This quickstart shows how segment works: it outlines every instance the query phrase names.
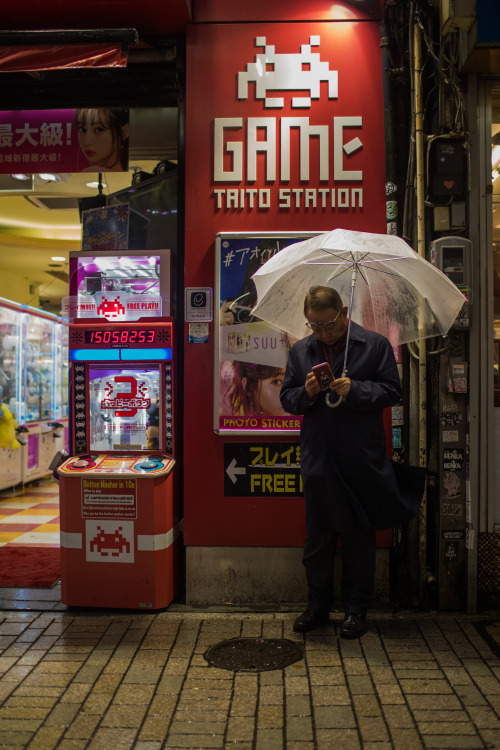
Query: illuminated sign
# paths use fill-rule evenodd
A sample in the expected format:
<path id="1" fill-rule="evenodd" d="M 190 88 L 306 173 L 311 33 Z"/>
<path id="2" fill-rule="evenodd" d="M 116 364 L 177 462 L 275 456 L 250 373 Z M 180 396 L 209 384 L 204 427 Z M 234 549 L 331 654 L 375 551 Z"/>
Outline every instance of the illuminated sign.
<path id="1" fill-rule="evenodd" d="M 117 349 L 133 347 L 138 348 L 172 348 L 172 324 L 163 322 L 154 324 L 136 325 L 117 323 L 113 326 L 105 325 L 99 326 L 71 325 L 69 339 L 71 349 L 79 349 L 83 346 L 93 348 L 104 348 Z"/>
<path id="2" fill-rule="evenodd" d="M 313 33 L 300 47 L 300 52 L 278 52 L 274 37 L 257 36 L 255 46 L 264 50 L 255 55 L 255 60 L 236 73 L 239 103 L 253 100 L 266 110 L 280 110 L 279 117 L 269 115 L 216 117 L 213 121 L 213 194 L 215 210 L 260 210 L 274 207 L 282 211 L 309 210 L 362 209 L 364 204 L 364 168 L 366 164 L 363 130 L 365 125 L 361 100 L 356 111 L 344 115 L 341 107 L 333 107 L 345 91 L 338 83 L 345 84 L 350 73 L 331 69 L 329 61 L 320 55 L 321 36 Z M 238 187 L 219 187 L 218 183 L 237 183 Z M 289 181 L 298 177 L 299 183 L 295 185 Z M 319 114 L 314 111 L 320 103 Z M 328 108 L 319 101 L 322 97 Z"/>
<path id="3" fill-rule="evenodd" d="M 132 344 L 151 344 L 156 342 L 156 331 L 152 329 L 139 330 L 126 328 L 119 330 L 86 330 L 84 333 L 86 344 L 102 344 L 106 345 L 115 344 L 121 344 L 125 345 Z"/>

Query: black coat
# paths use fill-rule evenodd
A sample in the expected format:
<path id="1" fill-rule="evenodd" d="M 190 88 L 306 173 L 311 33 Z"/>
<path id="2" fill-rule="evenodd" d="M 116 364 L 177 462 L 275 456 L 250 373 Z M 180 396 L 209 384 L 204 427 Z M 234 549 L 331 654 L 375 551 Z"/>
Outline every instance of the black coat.
<path id="1" fill-rule="evenodd" d="M 290 352 L 280 398 L 286 412 L 304 415 L 301 430 L 301 471 L 304 487 L 307 535 L 331 531 L 344 533 L 361 528 L 383 529 L 410 520 L 418 511 L 424 489 L 425 471 L 393 463 L 387 455 L 383 415 L 384 408 L 397 404 L 401 398 L 401 385 L 392 347 L 386 338 L 351 322 L 347 367 L 347 375 L 351 380 L 351 388 L 343 403 L 335 409 L 327 406 L 324 391 L 310 404 L 306 400 L 305 381 L 313 366 L 325 360 L 324 349 L 313 334 L 297 342 Z M 334 362 L 333 375 L 341 378 L 345 349 L 343 343 Z M 331 391 L 330 399 L 334 402 L 337 396 Z"/>

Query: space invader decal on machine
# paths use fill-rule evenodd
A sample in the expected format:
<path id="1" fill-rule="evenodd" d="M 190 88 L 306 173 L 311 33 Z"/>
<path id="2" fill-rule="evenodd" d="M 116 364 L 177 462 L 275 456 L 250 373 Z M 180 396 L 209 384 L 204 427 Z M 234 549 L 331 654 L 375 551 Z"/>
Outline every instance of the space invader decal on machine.
<path id="1" fill-rule="evenodd" d="M 134 525 L 133 521 L 117 520 L 89 519 L 85 521 L 86 541 L 86 560 L 90 562 L 129 563 L 134 561 Z"/>
<path id="2" fill-rule="evenodd" d="M 101 303 L 97 308 L 97 315 L 107 319 L 111 319 L 125 316 L 125 307 L 121 304 L 119 294 L 115 299 L 109 300 L 103 296 Z"/>
<path id="3" fill-rule="evenodd" d="M 283 108 L 286 100 L 282 97 L 268 97 L 268 91 L 309 91 L 309 96 L 293 96 L 291 102 L 292 107 L 310 108 L 312 99 L 320 99 L 320 82 L 328 83 L 328 99 L 338 99 L 338 71 L 330 71 L 328 62 L 321 61 L 319 52 L 312 52 L 312 47 L 318 47 L 320 43 L 320 36 L 310 36 L 309 44 L 302 44 L 300 53 L 276 53 L 274 45 L 267 44 L 266 37 L 256 37 L 255 46 L 264 48 L 264 53 L 255 54 L 255 62 L 246 64 L 246 71 L 238 73 L 238 99 L 243 100 L 248 98 L 248 83 L 255 82 L 255 99 L 263 99 L 266 108 Z"/>

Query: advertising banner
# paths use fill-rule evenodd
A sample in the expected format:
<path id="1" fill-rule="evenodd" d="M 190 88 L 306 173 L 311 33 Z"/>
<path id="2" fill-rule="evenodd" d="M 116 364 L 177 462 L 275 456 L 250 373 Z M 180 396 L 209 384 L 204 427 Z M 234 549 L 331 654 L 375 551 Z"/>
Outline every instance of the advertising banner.
<path id="1" fill-rule="evenodd" d="M 300 431 L 302 417 L 286 414 L 279 399 L 289 349 L 295 340 L 286 333 L 255 317 L 251 312 L 257 301 L 255 286 L 251 276 L 268 260 L 284 247 L 312 235 L 295 233 L 228 234 L 222 233 L 216 238 L 216 329 L 219 337 L 216 360 L 214 430 L 221 433 L 272 432 Z"/>
<path id="2" fill-rule="evenodd" d="M 0 111 L 0 174 L 29 173 L 27 174 L 124 171 L 128 171 L 129 110 L 125 109 L 100 108 L 96 109 Z"/>

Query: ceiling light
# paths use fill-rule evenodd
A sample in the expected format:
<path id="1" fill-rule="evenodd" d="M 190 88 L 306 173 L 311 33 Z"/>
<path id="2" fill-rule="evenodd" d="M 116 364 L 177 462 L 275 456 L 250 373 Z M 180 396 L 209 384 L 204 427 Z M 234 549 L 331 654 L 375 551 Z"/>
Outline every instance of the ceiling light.
<path id="1" fill-rule="evenodd" d="M 52 173 L 40 173 L 39 176 L 42 179 L 49 182 L 58 182 L 63 181 L 62 179 L 59 175 Z"/>
<path id="2" fill-rule="evenodd" d="M 90 188 L 97 188 L 101 187 L 103 188 L 107 188 L 107 183 L 103 182 L 100 183 L 96 181 L 91 181 L 93 182 L 88 182 L 84 185 Z"/>
<path id="3" fill-rule="evenodd" d="M 14 179 L 21 181 L 26 181 L 31 179 L 31 175 L 25 174 L 11 174 L 10 176 Z"/>
<path id="4" fill-rule="evenodd" d="M 64 261 L 67 259 L 63 256 L 53 256 L 52 255 L 51 260 L 56 261 Z"/>

